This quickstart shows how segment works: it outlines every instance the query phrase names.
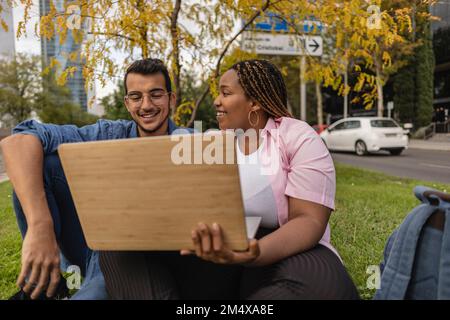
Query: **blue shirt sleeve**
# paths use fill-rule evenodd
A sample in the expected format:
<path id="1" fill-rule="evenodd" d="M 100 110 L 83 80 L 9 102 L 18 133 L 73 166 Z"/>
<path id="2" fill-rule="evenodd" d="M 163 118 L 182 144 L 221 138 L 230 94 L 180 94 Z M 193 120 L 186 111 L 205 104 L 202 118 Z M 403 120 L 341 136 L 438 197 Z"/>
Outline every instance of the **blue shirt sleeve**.
<path id="1" fill-rule="evenodd" d="M 50 154 L 55 152 L 60 144 L 65 143 L 82 142 L 91 141 L 106 140 L 126 138 L 130 136 L 130 131 L 132 127 L 132 122 L 123 120 L 113 121 L 101 119 L 94 124 L 79 128 L 74 125 L 64 125 L 44 124 L 34 120 L 27 120 L 21 123 L 14 128 L 12 134 L 28 134 L 36 136 L 41 141 L 45 155 Z"/>

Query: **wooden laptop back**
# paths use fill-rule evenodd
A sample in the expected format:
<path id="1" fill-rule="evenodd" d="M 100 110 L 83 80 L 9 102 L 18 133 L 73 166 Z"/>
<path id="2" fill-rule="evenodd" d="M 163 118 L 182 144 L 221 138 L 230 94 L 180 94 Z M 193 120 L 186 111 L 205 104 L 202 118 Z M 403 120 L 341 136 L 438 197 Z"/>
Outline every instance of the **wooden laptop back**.
<path id="1" fill-rule="evenodd" d="M 192 248 L 191 231 L 200 221 L 210 225 L 214 222 L 219 223 L 225 231 L 226 240 L 234 250 L 245 250 L 248 246 L 238 169 L 236 161 L 232 164 L 175 164 L 172 158 L 177 155 L 174 148 L 189 145 L 193 148 L 184 149 L 184 155 L 191 153 L 191 161 L 199 160 L 199 148 L 204 152 L 211 151 L 211 142 L 202 140 L 202 134 L 185 136 L 168 136 L 68 144 L 61 145 L 58 150 L 88 246 L 95 250 L 179 250 L 183 248 Z M 222 151 L 224 155 L 234 155 L 234 143 L 226 143 L 225 135 L 220 135 L 223 139 Z"/>

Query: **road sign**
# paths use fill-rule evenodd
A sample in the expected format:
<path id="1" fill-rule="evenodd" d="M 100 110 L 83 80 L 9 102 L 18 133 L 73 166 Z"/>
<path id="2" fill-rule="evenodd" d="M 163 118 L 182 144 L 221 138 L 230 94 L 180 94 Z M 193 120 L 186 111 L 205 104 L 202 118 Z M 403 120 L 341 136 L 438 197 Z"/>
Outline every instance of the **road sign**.
<path id="1" fill-rule="evenodd" d="M 284 32 L 288 32 L 288 23 L 284 20 L 278 17 L 276 14 L 272 13 L 268 13 L 264 16 L 261 16 L 257 18 L 253 26 L 249 26 L 249 30 L 260 31 L 267 31 Z"/>
<path id="2" fill-rule="evenodd" d="M 300 55 L 321 56 L 323 53 L 323 39 L 319 36 L 302 36 L 256 32 L 244 32 L 243 36 L 242 47 L 243 51 L 250 51 L 258 54 L 275 55 Z"/>
<path id="3" fill-rule="evenodd" d="M 391 118 L 391 114 L 393 109 L 394 109 L 394 103 L 393 101 L 389 101 L 387 104 L 388 114 L 388 118 Z"/>
<path id="4" fill-rule="evenodd" d="M 294 30 L 289 30 L 289 24 L 286 19 L 282 19 L 279 15 L 275 13 L 269 12 L 264 15 L 257 18 L 254 24 L 247 27 L 246 31 L 261 31 L 272 32 L 287 33 Z M 298 32 L 307 33 L 311 33 L 315 32 L 320 33 L 323 31 L 323 26 L 320 21 L 316 20 L 313 17 L 307 20 L 299 21 L 295 22 Z M 294 18 L 291 19 L 294 21 Z"/>

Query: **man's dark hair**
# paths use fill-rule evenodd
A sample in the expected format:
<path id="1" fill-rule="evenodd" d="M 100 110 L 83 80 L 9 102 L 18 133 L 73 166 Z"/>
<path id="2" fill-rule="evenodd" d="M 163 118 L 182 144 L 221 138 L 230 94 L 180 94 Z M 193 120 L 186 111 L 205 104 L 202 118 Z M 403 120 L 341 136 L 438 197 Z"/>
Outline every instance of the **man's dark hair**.
<path id="1" fill-rule="evenodd" d="M 147 59 L 138 60 L 132 63 L 127 69 L 124 77 L 124 81 L 125 95 L 128 91 L 126 81 L 129 73 L 134 73 L 144 75 L 149 75 L 158 73 L 162 73 L 165 79 L 166 92 L 171 92 L 171 82 L 168 70 L 162 61 L 158 59 L 147 58 Z"/>

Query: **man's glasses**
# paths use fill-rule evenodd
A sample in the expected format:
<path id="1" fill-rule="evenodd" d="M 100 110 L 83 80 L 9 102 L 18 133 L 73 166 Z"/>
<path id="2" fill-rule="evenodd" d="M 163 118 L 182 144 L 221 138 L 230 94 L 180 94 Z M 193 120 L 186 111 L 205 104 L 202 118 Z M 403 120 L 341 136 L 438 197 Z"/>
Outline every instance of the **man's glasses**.
<path id="1" fill-rule="evenodd" d="M 132 92 L 128 93 L 125 97 L 126 101 L 132 106 L 135 107 L 139 107 L 143 104 L 144 96 L 148 96 L 151 102 L 154 106 L 159 106 L 163 105 L 165 101 L 165 97 L 170 93 L 163 91 L 157 91 L 155 92 L 151 92 L 147 94 L 140 92 Z"/>

